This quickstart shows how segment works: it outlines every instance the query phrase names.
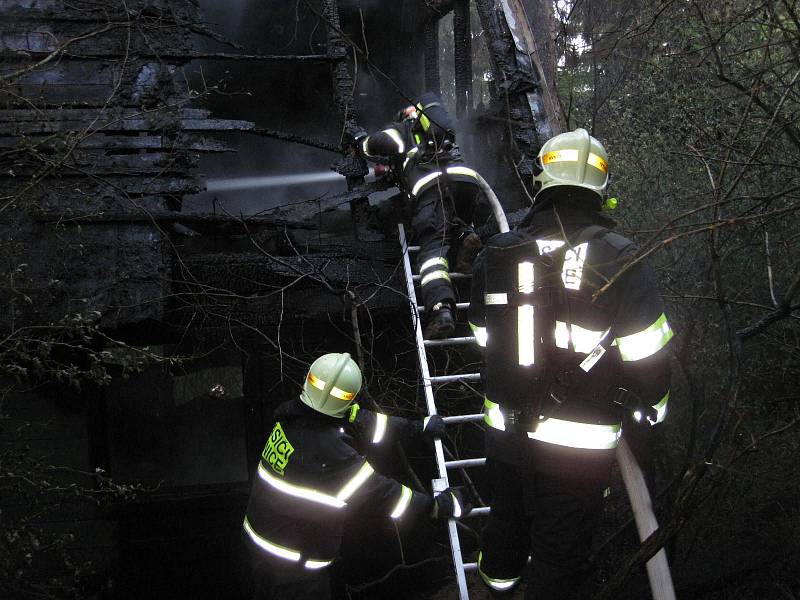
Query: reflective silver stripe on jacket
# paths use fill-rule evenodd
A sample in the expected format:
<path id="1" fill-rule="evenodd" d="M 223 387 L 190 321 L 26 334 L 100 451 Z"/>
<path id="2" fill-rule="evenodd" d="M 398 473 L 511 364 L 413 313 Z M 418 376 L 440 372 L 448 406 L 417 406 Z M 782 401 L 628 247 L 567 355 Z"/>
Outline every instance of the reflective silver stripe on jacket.
<path id="1" fill-rule="evenodd" d="M 244 529 L 252 541 L 263 550 L 274 556 L 293 562 L 299 562 L 301 558 L 301 553 L 297 550 L 285 547 L 270 541 L 255 531 L 246 516 L 243 523 Z M 334 560 L 306 559 L 303 564 L 306 569 L 313 570 L 323 568 L 331 564 Z"/>
<path id="2" fill-rule="evenodd" d="M 526 433 L 529 438 L 548 443 L 575 448 L 592 449 L 611 449 L 616 447 L 621 433 L 621 424 L 603 425 L 577 422 L 551 418 L 539 420 L 536 431 Z M 484 421 L 490 426 L 501 431 L 505 431 L 504 417 L 499 405 L 485 398 L 484 403 Z"/>
<path id="3" fill-rule="evenodd" d="M 310 488 L 289 483 L 273 475 L 260 462 L 257 471 L 259 478 L 281 493 L 336 508 L 341 508 L 345 506 L 347 501 L 375 471 L 366 460 L 358 471 L 340 490 L 335 496 Z"/>

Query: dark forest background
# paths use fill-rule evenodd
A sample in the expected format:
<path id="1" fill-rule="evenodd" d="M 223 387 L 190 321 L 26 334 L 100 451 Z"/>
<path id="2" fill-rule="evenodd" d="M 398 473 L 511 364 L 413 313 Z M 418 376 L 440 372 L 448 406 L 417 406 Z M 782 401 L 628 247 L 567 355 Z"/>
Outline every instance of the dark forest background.
<path id="1" fill-rule="evenodd" d="M 329 165 L 347 155 L 343 122 L 353 118 L 371 129 L 425 88 L 424 46 L 439 19 L 440 90 L 455 113 L 459 102 L 453 66 L 452 9 L 463 2 L 408 0 L 387 8 L 378 2 L 321 2 L 230 3 L 169 1 L 73 2 L 0 1 L 0 581 L 0 596 L 11 598 L 125 597 L 129 590 L 156 589 L 222 597 L 230 582 L 247 576 L 237 536 L 253 466 L 275 401 L 294 394 L 309 363 L 321 352 L 346 350 L 358 357 L 366 372 L 366 399 L 400 415 L 419 416 L 423 409 L 393 223 L 398 217 L 393 200 L 363 202 L 375 188 L 348 196 L 342 181 L 308 187 L 255 188 L 230 196 L 202 191 L 210 178 L 330 171 Z M 607 147 L 619 230 L 639 243 L 639 258 L 655 265 L 672 327 L 673 384 L 668 419 L 654 431 L 649 476 L 661 532 L 643 548 L 637 543 L 622 483 L 614 483 L 598 548 L 589 597 L 649 597 L 640 564 L 661 544 L 667 548 L 679 599 L 800 598 L 800 110 L 800 4 L 791 0 L 701 2 L 688 0 L 579 2 L 523 2 L 529 21 L 548 34 L 542 42 L 565 128 L 585 127 Z M 510 127 L 516 122 L 487 42 L 486 0 L 471 6 L 473 86 L 459 120 L 466 156 L 484 172 L 510 212 L 529 203 L 530 181 Z M 342 94 L 331 85 L 331 68 L 344 62 L 354 78 L 348 113 L 342 114 Z M 450 581 L 437 571 L 440 597 L 448 597 Z M 479 396 L 467 388 L 453 393 L 461 399 Z M 452 447 L 475 443 L 468 434 Z"/>

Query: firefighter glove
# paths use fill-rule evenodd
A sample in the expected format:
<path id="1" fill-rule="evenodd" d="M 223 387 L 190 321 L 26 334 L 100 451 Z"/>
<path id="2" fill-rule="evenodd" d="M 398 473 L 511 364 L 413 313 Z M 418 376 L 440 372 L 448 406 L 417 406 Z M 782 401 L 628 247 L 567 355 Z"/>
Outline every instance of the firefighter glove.
<path id="1" fill-rule="evenodd" d="M 450 487 L 434 497 L 435 505 L 433 515 L 434 518 L 445 520 L 451 518 L 459 519 L 468 513 L 472 508 L 472 503 L 469 497 L 461 487 Z"/>
<path id="2" fill-rule="evenodd" d="M 443 419 L 440 415 L 433 415 L 426 417 L 420 422 L 422 435 L 429 439 L 439 438 L 443 436 L 445 431 L 445 423 Z"/>

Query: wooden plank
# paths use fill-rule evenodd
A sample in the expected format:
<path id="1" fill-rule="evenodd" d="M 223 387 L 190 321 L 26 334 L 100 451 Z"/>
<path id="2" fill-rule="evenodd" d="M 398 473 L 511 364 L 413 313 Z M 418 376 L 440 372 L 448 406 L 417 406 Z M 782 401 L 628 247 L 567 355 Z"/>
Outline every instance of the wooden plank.
<path id="1" fill-rule="evenodd" d="M 247 131 L 255 128 L 255 124 L 251 121 L 220 119 L 176 119 L 168 114 L 154 115 L 148 118 L 139 118 L 99 119 L 94 122 L 62 120 L 44 121 L 30 121 L 18 122 L 8 121 L 0 124 L 0 136 L 17 136 L 66 132 L 85 132 L 89 134 L 97 132 L 151 132 L 165 127 L 178 128 L 188 131 L 208 132 L 221 131 Z"/>
<path id="2" fill-rule="evenodd" d="M 208 152 L 231 152 L 236 150 L 219 140 L 190 134 L 186 135 L 179 134 L 177 139 L 164 140 L 160 135 L 121 135 L 117 136 L 109 134 L 96 133 L 87 137 L 79 143 L 78 148 L 96 150 L 110 150 L 151 151 L 166 150 Z M 0 148 L 7 149 L 30 147 L 47 148 L 51 149 L 63 144 L 60 138 L 46 135 L 38 136 L 25 136 L 24 142 L 17 138 L 11 137 L 0 137 Z"/>

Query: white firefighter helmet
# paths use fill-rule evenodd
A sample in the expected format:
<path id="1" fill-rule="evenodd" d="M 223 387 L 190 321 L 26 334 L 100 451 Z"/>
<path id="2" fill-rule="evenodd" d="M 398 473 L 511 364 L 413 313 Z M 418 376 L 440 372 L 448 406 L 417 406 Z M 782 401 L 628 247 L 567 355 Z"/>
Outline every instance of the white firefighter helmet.
<path id="1" fill-rule="evenodd" d="M 584 129 L 579 128 L 573 131 L 557 135 L 547 141 L 541 148 L 537 158 L 538 166 L 542 169 L 535 177 L 535 181 L 541 185 L 536 194 L 537 199 L 545 190 L 560 186 L 570 186 L 586 189 L 596 194 L 602 204 L 608 181 L 608 171 L 607 154 L 602 144 Z"/>
<path id="2" fill-rule="evenodd" d="M 362 374 L 357 364 L 353 361 L 348 353 L 328 353 L 316 359 L 309 369 L 300 397 L 301 401 L 316 410 L 324 414 L 335 417 L 342 417 L 353 401 L 360 390 L 362 383 Z"/>

